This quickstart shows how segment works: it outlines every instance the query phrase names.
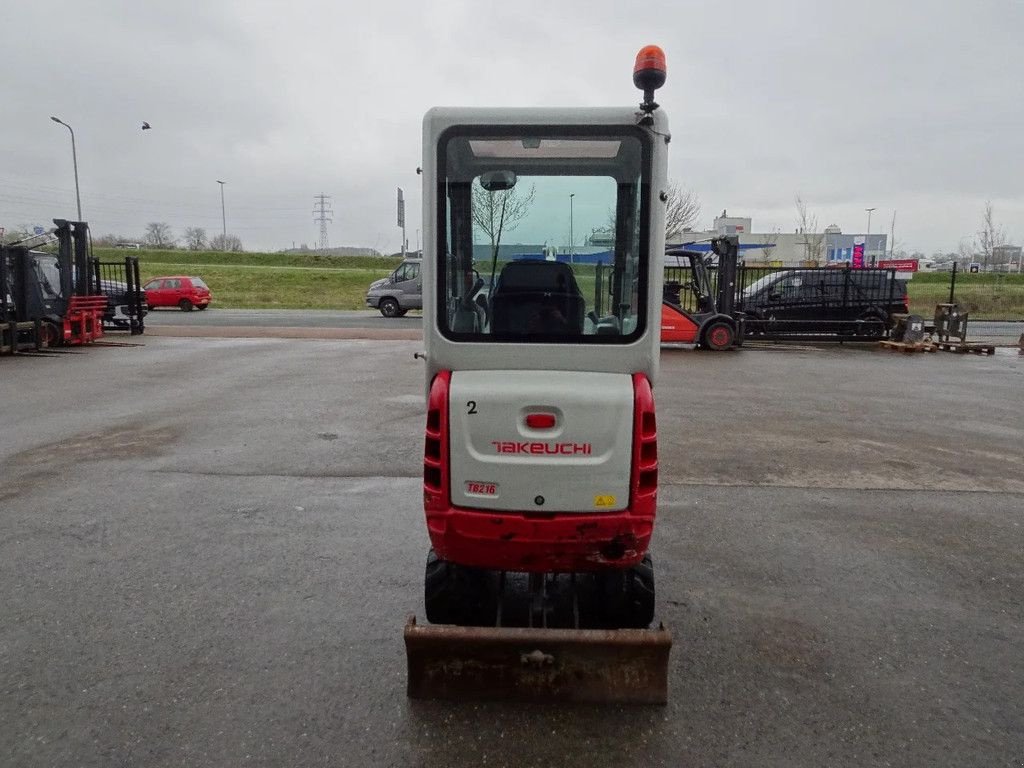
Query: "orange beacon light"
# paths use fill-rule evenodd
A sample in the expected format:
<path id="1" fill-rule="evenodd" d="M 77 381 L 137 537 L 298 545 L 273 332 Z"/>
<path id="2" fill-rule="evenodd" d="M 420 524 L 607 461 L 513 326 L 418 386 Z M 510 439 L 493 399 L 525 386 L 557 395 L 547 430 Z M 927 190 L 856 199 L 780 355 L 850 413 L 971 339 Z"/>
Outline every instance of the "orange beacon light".
<path id="1" fill-rule="evenodd" d="M 654 91 L 659 88 L 665 83 L 667 75 L 666 58 L 662 49 L 655 45 L 648 45 L 641 49 L 636 56 L 633 74 L 633 81 L 635 86 L 644 91 L 644 100 L 641 105 L 641 109 L 645 112 L 651 112 L 659 106 L 653 100 Z"/>

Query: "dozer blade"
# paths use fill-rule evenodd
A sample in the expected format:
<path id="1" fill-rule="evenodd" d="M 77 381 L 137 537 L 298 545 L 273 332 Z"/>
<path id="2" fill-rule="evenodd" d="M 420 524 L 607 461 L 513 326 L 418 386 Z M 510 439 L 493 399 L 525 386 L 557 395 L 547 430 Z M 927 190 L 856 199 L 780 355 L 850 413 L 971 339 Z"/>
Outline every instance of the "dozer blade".
<path id="1" fill-rule="evenodd" d="M 404 631 L 408 670 L 408 697 L 419 699 L 496 700 L 663 704 L 667 703 L 668 661 L 672 643 L 671 635 L 663 626 L 656 630 L 619 629 L 615 630 L 526 628 L 512 627 L 467 627 L 447 625 L 420 625 L 410 616 Z"/>

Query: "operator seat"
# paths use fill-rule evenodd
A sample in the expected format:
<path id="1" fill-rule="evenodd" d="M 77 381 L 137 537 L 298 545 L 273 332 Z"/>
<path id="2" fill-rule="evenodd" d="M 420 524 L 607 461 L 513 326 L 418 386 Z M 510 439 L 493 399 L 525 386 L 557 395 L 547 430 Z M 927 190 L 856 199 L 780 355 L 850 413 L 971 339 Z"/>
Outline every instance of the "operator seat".
<path id="1" fill-rule="evenodd" d="M 511 262 L 502 269 L 491 297 L 491 332 L 496 335 L 506 334 L 517 335 L 583 335 L 585 302 L 572 270 L 567 264 L 543 260 L 529 259 Z"/>

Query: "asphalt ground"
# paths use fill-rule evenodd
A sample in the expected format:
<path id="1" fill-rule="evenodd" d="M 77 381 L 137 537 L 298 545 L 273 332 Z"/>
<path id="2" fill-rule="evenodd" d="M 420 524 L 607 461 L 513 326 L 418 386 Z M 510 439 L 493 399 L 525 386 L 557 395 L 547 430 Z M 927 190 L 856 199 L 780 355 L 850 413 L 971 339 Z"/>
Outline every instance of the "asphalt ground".
<path id="1" fill-rule="evenodd" d="M 377 310 L 324 310 L 224 309 L 211 307 L 203 311 L 183 312 L 177 309 L 158 308 L 146 315 L 145 322 L 149 328 L 180 327 L 277 327 L 385 329 L 392 330 L 396 329 L 422 331 L 422 315 L 417 311 L 400 318 L 385 318 Z"/>
<path id="2" fill-rule="evenodd" d="M 363 331 L 371 338 L 411 339 L 421 332 L 422 318 L 418 311 L 401 318 L 384 318 L 376 310 L 293 310 L 225 309 L 212 307 L 204 311 L 182 312 L 176 309 L 157 309 L 146 316 L 145 323 L 149 332 L 159 335 L 213 335 L 234 337 L 260 334 L 263 329 L 285 329 L 272 332 L 301 339 L 327 335 L 337 338 L 355 338 Z M 1024 322 L 970 321 L 969 326 L 969 339 L 1004 345 L 1016 345 L 1024 331 Z M 327 333 L 319 334 L 293 331 L 299 329 L 321 329 Z"/>
<path id="3" fill-rule="evenodd" d="M 719 354 L 667 349 L 657 387 L 662 485 L 655 542 L 659 617 L 674 632 L 669 705 L 662 707 L 416 703 L 406 699 L 402 626 L 407 613 L 421 613 L 422 568 L 427 545 L 420 500 L 424 381 L 414 342 L 144 338 L 142 346 L 104 347 L 0 361 L 0 765 L 685 766 L 1020 765 L 1024 757 L 1024 557 L 1024 358 L 1006 349 L 991 357 L 889 353 L 878 349 L 794 348 Z"/>

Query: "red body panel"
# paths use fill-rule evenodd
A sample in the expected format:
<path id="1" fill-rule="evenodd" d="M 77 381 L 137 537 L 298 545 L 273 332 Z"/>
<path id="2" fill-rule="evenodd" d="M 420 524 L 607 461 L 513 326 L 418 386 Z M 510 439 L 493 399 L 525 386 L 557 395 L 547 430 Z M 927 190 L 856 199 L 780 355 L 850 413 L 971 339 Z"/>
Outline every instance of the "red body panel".
<path id="1" fill-rule="evenodd" d="M 520 572 L 579 572 L 632 566 L 640 561 L 648 549 L 654 522 L 653 518 L 626 513 L 608 514 L 556 514 L 545 517 L 534 514 L 497 512 L 450 508 L 445 511 L 427 512 L 427 524 L 432 546 L 440 558 L 466 566 Z"/>
<path id="2" fill-rule="evenodd" d="M 661 313 L 661 342 L 668 342 L 696 344 L 699 327 L 689 317 L 663 302 Z"/>
<path id="3" fill-rule="evenodd" d="M 450 496 L 449 450 L 449 402 L 450 372 L 444 371 L 434 378 L 429 395 L 424 460 L 424 502 L 428 532 L 434 549 L 440 558 L 466 566 L 520 572 L 575 572 L 629 567 L 639 562 L 648 550 L 656 512 L 658 465 L 654 399 L 648 379 L 642 374 L 634 374 L 634 418 L 629 507 L 617 513 L 568 513 L 540 514 L 520 511 L 498 512 L 452 507 Z"/>

